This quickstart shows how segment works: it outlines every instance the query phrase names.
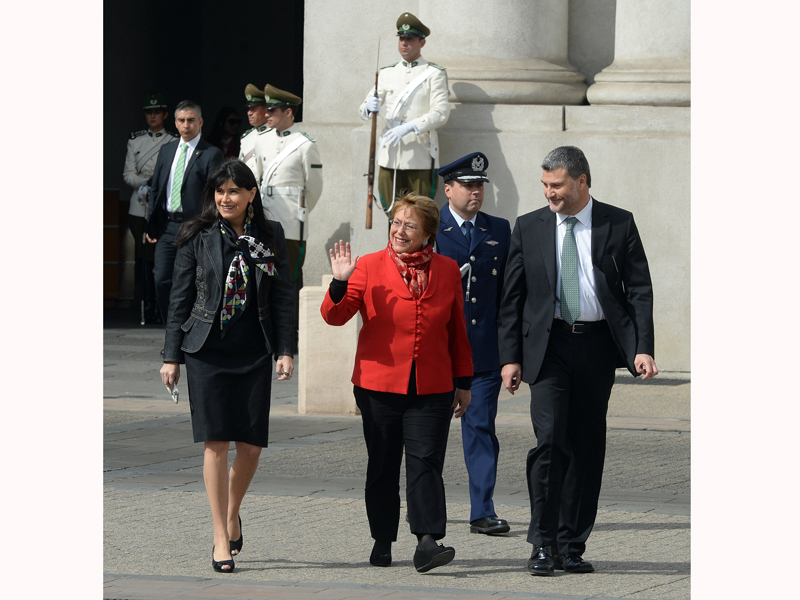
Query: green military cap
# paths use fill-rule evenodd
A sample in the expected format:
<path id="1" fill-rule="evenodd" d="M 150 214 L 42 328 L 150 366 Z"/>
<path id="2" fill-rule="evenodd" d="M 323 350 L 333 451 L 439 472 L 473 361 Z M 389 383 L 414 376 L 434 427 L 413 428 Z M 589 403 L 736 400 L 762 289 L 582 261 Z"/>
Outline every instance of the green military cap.
<path id="1" fill-rule="evenodd" d="M 430 35 L 430 29 L 423 24 L 417 17 L 410 13 L 406 12 L 399 17 L 396 24 L 397 30 L 397 35 L 400 37 L 414 37 L 425 38 Z"/>
<path id="2" fill-rule="evenodd" d="M 265 104 L 265 98 L 264 100 L 265 93 L 254 85 L 252 84 L 247 84 L 245 91 L 245 96 L 247 101 L 245 106 L 248 108 L 261 104 Z"/>
<path id="3" fill-rule="evenodd" d="M 267 84 L 264 91 L 265 95 L 265 100 L 267 105 L 267 109 L 276 108 L 286 106 L 297 107 L 302 103 L 302 99 L 295 95 L 277 88 L 269 84 Z"/>
<path id="4" fill-rule="evenodd" d="M 143 110 L 160 109 L 167 110 L 168 107 L 164 98 L 161 93 L 153 93 L 146 95 Z"/>

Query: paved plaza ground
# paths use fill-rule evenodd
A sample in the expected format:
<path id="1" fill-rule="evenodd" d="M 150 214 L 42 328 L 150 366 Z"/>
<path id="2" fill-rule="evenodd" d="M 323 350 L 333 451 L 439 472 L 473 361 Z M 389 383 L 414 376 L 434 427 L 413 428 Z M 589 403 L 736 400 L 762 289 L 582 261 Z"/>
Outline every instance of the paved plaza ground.
<path id="1" fill-rule="evenodd" d="M 495 499 L 498 514 L 510 521 L 511 531 L 504 536 L 488 537 L 469 533 L 469 497 L 458 420 L 452 422 L 444 473 L 448 504 L 448 530 L 444 542 L 457 550 L 453 563 L 422 575 L 412 568 L 415 540 L 402 522 L 391 568 L 373 568 L 367 560 L 372 545 L 362 498 L 367 456 L 359 417 L 297 415 L 297 377 L 288 383 L 274 381 L 269 443 L 242 509 L 244 550 L 236 559 L 236 574 L 217 574 L 211 568 L 212 523 L 202 478 L 202 445 L 193 443 L 186 396 L 173 405 L 158 377 L 163 330 L 150 326 L 142 327 L 109 310 L 104 331 L 104 599 L 145 600 L 167 598 L 249 599 L 262 598 L 528 598 L 575 600 L 588 598 L 683 599 L 690 598 L 690 383 L 684 375 L 667 373 L 646 383 L 620 373 L 610 401 L 607 457 L 598 520 L 584 556 L 596 566 L 596 573 L 583 575 L 558 572 L 552 577 L 531 577 L 524 568 L 532 548 L 525 540 L 530 511 L 524 473 L 525 456 L 535 441 L 530 423 L 527 394 L 501 394 L 497 424 L 501 450 Z"/>

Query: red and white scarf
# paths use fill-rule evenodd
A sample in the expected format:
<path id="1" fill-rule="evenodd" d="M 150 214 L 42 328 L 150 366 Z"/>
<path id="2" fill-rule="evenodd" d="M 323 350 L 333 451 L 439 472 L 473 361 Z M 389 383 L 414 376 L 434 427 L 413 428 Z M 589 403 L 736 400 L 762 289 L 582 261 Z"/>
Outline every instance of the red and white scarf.
<path id="1" fill-rule="evenodd" d="M 391 242 L 388 242 L 387 249 L 389 254 L 407 285 L 413 297 L 417 300 L 423 295 L 428 284 L 429 276 L 429 264 L 433 254 L 433 249 L 432 244 L 424 247 L 422 250 L 412 253 L 404 253 L 398 254 L 392 247 Z"/>

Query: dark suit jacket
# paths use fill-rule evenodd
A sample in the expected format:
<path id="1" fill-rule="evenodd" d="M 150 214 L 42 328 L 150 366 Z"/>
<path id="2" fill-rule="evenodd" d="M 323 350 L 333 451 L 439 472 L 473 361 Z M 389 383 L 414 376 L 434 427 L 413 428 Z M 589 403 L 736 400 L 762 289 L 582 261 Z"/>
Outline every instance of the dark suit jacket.
<path id="1" fill-rule="evenodd" d="M 198 351 L 204 344 L 220 307 L 229 265 L 223 263 L 223 241 L 219 226 L 215 223 L 198 233 L 186 244 L 179 249 L 176 256 L 165 337 L 164 361 L 184 363 L 184 352 L 192 353 Z M 246 310 L 258 310 L 258 317 L 266 339 L 266 349 L 275 356 L 296 354 L 293 320 L 293 290 L 289 274 L 288 257 L 282 225 L 275 221 L 271 221 L 277 251 L 275 275 L 269 276 L 260 269 L 255 269 L 256 305 L 249 305 Z"/>
<path id="2" fill-rule="evenodd" d="M 185 167 L 181 192 L 181 199 L 184 221 L 199 216 L 202 211 L 202 194 L 206 181 L 214 170 L 223 160 L 222 152 L 201 138 Z M 159 238 L 166 228 L 167 222 L 166 204 L 170 171 L 180 139 L 161 146 L 155 168 L 150 180 L 151 190 L 148 211 L 147 233 L 154 238 Z"/>
<path id="3" fill-rule="evenodd" d="M 440 225 L 436 240 L 437 252 L 455 260 L 460 267 L 466 263 L 472 264 L 470 288 L 470 299 L 465 301 L 464 308 L 468 335 L 472 351 L 474 373 L 500 369 L 497 330 L 497 319 L 511 232 L 508 220 L 478 212 L 472 235 L 472 242 L 469 246 L 448 205 L 440 210 Z M 466 294 L 468 276 L 461 276 L 462 291 Z"/>
<path id="4" fill-rule="evenodd" d="M 500 310 L 498 330 L 501 365 L 519 362 L 522 366 L 522 379 L 530 384 L 535 381 L 544 357 L 555 312 L 557 276 L 556 237 L 556 216 L 547 206 L 518 218 L 513 231 Z M 592 211 L 592 261 L 598 298 L 619 352 L 618 367 L 626 366 L 632 374 L 637 375 L 633 362 L 636 354 L 642 353 L 654 356 L 654 339 L 652 286 L 646 257 L 632 213 L 594 200 Z"/>

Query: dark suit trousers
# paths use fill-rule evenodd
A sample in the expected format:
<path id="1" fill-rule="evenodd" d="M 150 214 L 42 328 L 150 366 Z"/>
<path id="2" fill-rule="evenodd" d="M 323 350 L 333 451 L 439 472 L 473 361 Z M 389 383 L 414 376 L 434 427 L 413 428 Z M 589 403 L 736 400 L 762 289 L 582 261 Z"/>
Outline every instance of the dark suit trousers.
<path id="1" fill-rule="evenodd" d="M 374 391 L 354 386 L 354 396 L 361 413 L 368 458 L 367 475 L 365 489 L 365 501 L 372 539 L 383 541 L 396 541 L 400 515 L 399 479 L 404 446 L 406 462 L 406 495 L 410 530 L 416 535 L 430 534 L 436 540 L 444 538 L 446 526 L 445 490 L 442 475 L 445 452 L 452 413 L 451 393 L 417 395 L 413 368 L 408 395 Z"/>
<path id="2" fill-rule="evenodd" d="M 527 539 L 532 544 L 550 546 L 560 554 L 575 552 L 582 554 L 595 521 L 605 456 L 607 406 L 614 380 L 617 350 L 608 329 L 590 333 L 574 334 L 554 325 L 551 330 L 545 357 L 536 380 L 531 386 L 531 418 L 538 445 L 529 451 L 527 459 L 527 475 L 531 506 L 531 519 Z"/>
<path id="3" fill-rule="evenodd" d="M 167 315 L 175 260 L 178 248 L 172 244 L 177 238 L 177 234 L 181 223 L 168 221 L 166 230 L 158 237 L 155 250 L 154 275 L 156 294 L 156 299 L 163 322 L 167 324 Z"/>

